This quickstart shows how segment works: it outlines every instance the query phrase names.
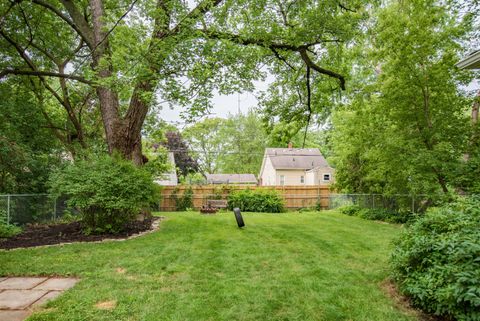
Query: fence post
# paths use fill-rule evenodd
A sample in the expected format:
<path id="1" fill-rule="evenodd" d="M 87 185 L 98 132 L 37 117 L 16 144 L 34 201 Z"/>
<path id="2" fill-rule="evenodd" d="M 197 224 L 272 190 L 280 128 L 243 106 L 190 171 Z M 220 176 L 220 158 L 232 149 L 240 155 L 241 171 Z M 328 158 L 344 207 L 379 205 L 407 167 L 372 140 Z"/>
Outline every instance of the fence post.
<path id="1" fill-rule="evenodd" d="M 54 201 L 53 216 L 53 220 L 55 221 L 57 217 L 56 212 L 57 214 L 57 199 L 55 196 Z"/>
<path id="2" fill-rule="evenodd" d="M 375 194 L 372 194 L 372 208 L 375 209 Z"/>
<path id="3" fill-rule="evenodd" d="M 11 195 L 7 195 L 7 219 L 6 224 L 9 225 L 10 223 L 10 201 Z"/>
<path id="4" fill-rule="evenodd" d="M 412 197 L 412 213 L 415 213 L 415 199 L 413 194 Z"/>

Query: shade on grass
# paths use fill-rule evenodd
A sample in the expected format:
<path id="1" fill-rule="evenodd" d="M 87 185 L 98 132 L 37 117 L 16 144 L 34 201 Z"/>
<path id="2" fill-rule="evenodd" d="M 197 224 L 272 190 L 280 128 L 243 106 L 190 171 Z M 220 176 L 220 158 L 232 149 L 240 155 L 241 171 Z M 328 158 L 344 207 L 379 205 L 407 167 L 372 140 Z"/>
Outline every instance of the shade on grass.
<path id="1" fill-rule="evenodd" d="M 35 249 L 0 251 L 0 275 L 75 275 L 82 279 L 75 287 L 47 305 L 47 309 L 34 314 L 29 320 L 229 320 L 411 320 L 416 318 L 399 310 L 379 286 L 388 273 L 386 266 L 391 240 L 399 231 L 399 227 L 373 222 L 329 212 L 316 213 L 265 214 L 245 213 L 246 229 L 238 230 L 232 213 L 224 213 L 213 216 L 204 216 L 197 213 L 161 213 L 169 218 L 162 222 L 160 231 L 133 240 L 95 244 L 77 244 Z M 110 309 L 98 309 L 95 304 L 111 300 Z"/>

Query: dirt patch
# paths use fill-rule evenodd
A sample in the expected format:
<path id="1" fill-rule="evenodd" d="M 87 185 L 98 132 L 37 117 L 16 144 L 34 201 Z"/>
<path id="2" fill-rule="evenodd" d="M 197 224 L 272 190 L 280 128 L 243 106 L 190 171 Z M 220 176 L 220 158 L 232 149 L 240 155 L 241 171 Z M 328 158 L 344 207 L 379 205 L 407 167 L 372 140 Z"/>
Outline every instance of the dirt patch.
<path id="1" fill-rule="evenodd" d="M 116 234 L 99 234 L 85 235 L 80 222 L 58 224 L 38 225 L 28 226 L 19 234 L 10 238 L 4 239 L 0 239 L 0 249 L 6 249 L 23 248 L 57 244 L 79 242 L 96 242 L 108 239 L 126 239 L 131 237 L 151 230 L 158 227 L 160 217 L 154 217 L 143 221 L 135 221 L 130 223 L 123 232 Z"/>
<path id="2" fill-rule="evenodd" d="M 382 289 L 387 295 L 389 297 L 393 300 L 396 307 L 407 314 L 415 316 L 418 320 L 425 321 L 446 321 L 447 319 L 442 318 L 427 314 L 419 310 L 414 308 L 411 304 L 410 300 L 399 292 L 395 284 L 392 280 L 388 279 L 383 281 L 380 285 Z"/>
<path id="3" fill-rule="evenodd" d="M 110 300 L 112 301 L 107 301 L 99 302 L 96 304 L 95 305 L 96 308 L 102 310 L 112 310 L 116 307 L 116 303 L 117 304 L 115 300 Z"/>
<path id="4" fill-rule="evenodd" d="M 118 268 L 117 267 L 116 272 L 120 274 L 125 274 L 126 273 L 126 269 L 122 268 Z"/>

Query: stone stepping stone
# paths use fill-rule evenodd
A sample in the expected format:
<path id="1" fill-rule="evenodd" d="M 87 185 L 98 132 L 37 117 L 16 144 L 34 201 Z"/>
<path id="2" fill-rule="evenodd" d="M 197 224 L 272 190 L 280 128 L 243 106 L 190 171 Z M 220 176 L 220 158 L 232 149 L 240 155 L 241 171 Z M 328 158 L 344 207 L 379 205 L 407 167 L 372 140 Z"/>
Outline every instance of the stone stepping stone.
<path id="1" fill-rule="evenodd" d="M 51 278 L 46 281 L 41 283 L 33 288 L 35 290 L 40 290 L 59 291 L 64 291 L 74 286 L 78 281 L 78 279 L 70 278 Z"/>
<path id="2" fill-rule="evenodd" d="M 50 291 L 38 300 L 32 304 L 32 307 L 37 307 L 42 305 L 49 301 L 59 296 L 64 291 Z"/>
<path id="3" fill-rule="evenodd" d="M 44 296 L 49 291 L 41 290 L 6 290 L 0 293 L 0 310 L 18 310 L 25 309 Z"/>
<path id="4" fill-rule="evenodd" d="M 43 282 L 47 280 L 47 278 L 45 277 L 12 277 L 4 280 L 0 282 L 0 290 L 22 290 L 31 289 Z"/>
<path id="5" fill-rule="evenodd" d="M 41 277 L 0 277 L 0 321 L 22 321 L 32 314 L 34 308 L 36 308 L 57 297 L 67 290 L 75 285 L 80 280 L 75 278 Z"/>
<path id="6" fill-rule="evenodd" d="M 0 310 L 0 320 L 11 321 L 22 321 L 28 317 L 31 313 L 30 311 L 22 310 Z"/>

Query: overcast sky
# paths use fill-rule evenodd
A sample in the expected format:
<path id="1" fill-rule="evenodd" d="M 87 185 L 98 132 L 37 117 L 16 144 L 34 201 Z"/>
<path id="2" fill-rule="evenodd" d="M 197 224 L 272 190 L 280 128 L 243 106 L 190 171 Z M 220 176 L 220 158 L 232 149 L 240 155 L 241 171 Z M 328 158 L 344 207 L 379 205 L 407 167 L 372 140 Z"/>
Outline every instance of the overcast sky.
<path id="1" fill-rule="evenodd" d="M 216 94 L 213 99 L 213 106 L 212 113 L 205 117 L 220 117 L 224 118 L 228 116 L 228 114 L 234 114 L 238 113 L 239 105 L 241 113 L 245 113 L 250 109 L 257 106 L 256 93 L 267 90 L 268 84 L 273 80 L 271 75 L 264 81 L 255 81 L 256 92 L 252 93 L 247 93 L 228 95 L 220 95 Z M 180 117 L 181 109 L 178 108 L 174 110 L 169 109 L 168 107 L 165 107 L 161 112 L 161 118 L 166 121 L 175 125 L 181 128 L 185 125 L 183 120 Z M 471 91 L 480 89 L 480 84 L 478 80 L 472 82 L 467 88 L 467 90 Z M 238 102 L 240 97 L 240 103 Z"/>

